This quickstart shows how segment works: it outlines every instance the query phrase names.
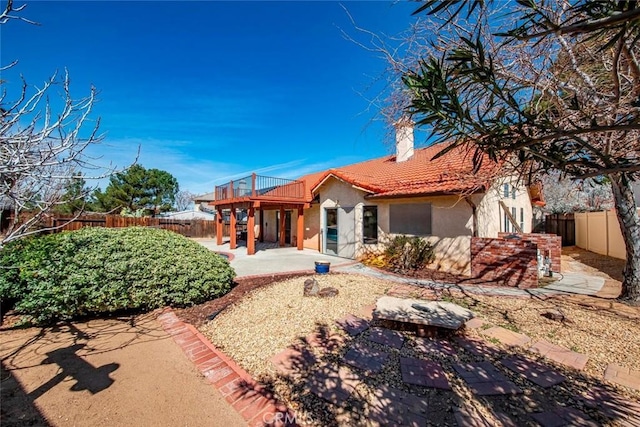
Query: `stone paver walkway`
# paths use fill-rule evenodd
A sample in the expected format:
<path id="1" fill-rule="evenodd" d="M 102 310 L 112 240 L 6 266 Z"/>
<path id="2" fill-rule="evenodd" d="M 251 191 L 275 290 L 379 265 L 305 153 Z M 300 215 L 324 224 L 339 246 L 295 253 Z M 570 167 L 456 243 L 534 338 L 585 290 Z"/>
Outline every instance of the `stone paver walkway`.
<path id="1" fill-rule="evenodd" d="M 485 339 L 456 337 L 449 341 L 412 337 L 371 324 L 372 306 L 367 306 L 335 323 L 348 334 L 346 338 L 334 331 L 306 336 L 310 349 L 288 348 L 271 359 L 280 372 L 290 376 L 302 375 L 304 390 L 336 406 L 355 398 L 364 400 L 364 415 L 376 425 L 425 425 L 434 412 L 447 412 L 450 420 L 455 419 L 460 426 L 501 424 L 515 425 L 508 416 L 490 407 L 492 403 L 507 399 L 519 400 L 527 382 L 545 388 L 553 388 L 567 379 L 547 364 L 519 356 L 504 357 L 504 351 L 487 340 L 493 338 L 508 346 L 518 346 L 538 354 L 552 361 L 577 370 L 583 369 L 588 360 L 586 356 L 541 340 L 531 345 L 531 339 L 525 335 L 496 326 L 477 318 L 466 322 L 467 329 L 476 329 Z M 251 424 L 268 411 L 284 415 L 291 413 L 245 372 L 204 339 L 195 329 L 178 322 L 172 312 L 159 319 L 201 372 Z M 586 413 L 595 409 L 618 421 L 630 421 L 629 425 L 640 426 L 640 405 L 610 391 L 592 389 L 589 394 L 572 398 L 584 402 L 585 412 L 572 407 L 560 407 L 541 412 L 526 414 L 527 422 L 535 421 L 544 427 L 559 425 L 596 425 Z M 482 295 L 544 298 L 565 293 L 559 290 L 503 288 L 487 286 L 446 284 L 391 275 L 353 262 L 347 265 L 332 265 L 332 270 L 367 275 L 397 283 L 397 296 L 435 300 L 444 291 L 462 291 Z M 432 407 L 429 398 L 434 393 L 447 393 L 453 397 L 452 383 L 455 388 L 467 386 L 482 401 L 488 399 L 487 411 L 493 420 L 467 407 L 451 409 L 453 403 L 445 408 Z M 604 374 L 605 380 L 640 390 L 640 372 L 611 364 Z M 402 378 L 402 390 L 380 384 L 381 380 L 370 374 L 397 368 Z M 319 354 L 333 351 L 328 365 Z M 336 362 L 336 352 L 344 350 L 344 357 Z M 416 357 L 397 357 L 400 349 L 404 352 Z M 364 387 L 368 390 L 366 400 L 361 393 Z M 369 377 L 376 386 L 364 382 Z M 388 347 L 388 352 L 380 350 L 380 346 Z M 511 381 L 518 374 L 521 378 Z"/>
<path id="2" fill-rule="evenodd" d="M 375 423 L 381 426 L 422 426 L 426 425 L 429 418 L 429 405 L 427 399 L 417 396 L 411 394 L 401 390 L 386 386 L 382 386 L 374 391 L 374 396 L 366 414 L 368 421 Z"/>
<path id="3" fill-rule="evenodd" d="M 348 364 L 365 371 L 373 373 L 380 371 L 389 357 L 388 353 L 384 352 L 362 344 L 356 344 L 348 350 L 344 357 L 344 361 Z"/>
<path id="4" fill-rule="evenodd" d="M 522 390 L 496 369 L 494 365 L 487 361 L 483 362 L 456 364 L 452 366 L 458 374 L 469 386 L 473 393 L 479 396 L 504 395 L 510 395 L 521 394 Z"/>
<path id="5" fill-rule="evenodd" d="M 528 336 L 500 327 L 491 327 L 491 328 L 480 331 L 481 334 L 496 339 L 502 343 L 509 346 L 513 346 L 526 347 L 531 340 Z"/>
<path id="6" fill-rule="evenodd" d="M 353 315 L 349 315 L 344 318 L 335 322 L 349 335 L 354 336 L 358 335 L 363 332 L 369 328 L 369 322 L 359 317 Z"/>
<path id="7" fill-rule="evenodd" d="M 321 349 L 324 352 L 332 352 L 340 348 L 344 345 L 344 339 L 342 335 L 334 332 L 326 331 L 314 331 L 305 338 L 307 344 L 308 344 L 312 347 Z"/>
<path id="8" fill-rule="evenodd" d="M 344 401 L 348 399 L 360 382 L 360 378 L 346 367 L 338 367 L 334 365 L 326 365 L 317 370 L 308 380 L 305 387 L 305 391 L 310 392 L 323 399 L 331 403 Z"/>
<path id="9" fill-rule="evenodd" d="M 369 340 L 376 343 L 393 348 L 398 349 L 402 348 L 404 341 L 404 336 L 399 332 L 391 330 L 384 328 L 375 327 L 370 329 L 369 334 Z"/>
<path id="10" fill-rule="evenodd" d="M 588 360 L 588 356 L 570 350 L 550 343 L 544 340 L 540 340 L 532 345 L 529 349 L 531 351 L 539 354 L 555 362 L 577 370 L 583 370 Z"/>
<path id="11" fill-rule="evenodd" d="M 536 384 L 544 388 L 548 388 L 558 384 L 564 381 L 565 377 L 547 366 L 523 357 L 513 356 L 501 360 L 500 363 L 510 370 L 517 373 Z"/>
<path id="12" fill-rule="evenodd" d="M 561 407 L 556 409 L 535 414 L 531 417 L 542 426 L 540 427 L 562 427 L 569 426 L 592 427 L 597 427 L 598 425 L 589 417 L 587 415 L 576 409 L 568 407 Z"/>
<path id="13" fill-rule="evenodd" d="M 563 272 L 563 278 L 552 285 L 544 288 L 522 289 L 516 288 L 466 284 L 462 285 L 410 278 L 389 273 L 357 263 L 338 266 L 331 270 L 348 273 L 361 274 L 397 283 L 408 284 L 433 290 L 463 291 L 478 295 L 506 296 L 517 297 L 528 297 L 535 296 L 541 298 L 557 295 L 575 294 L 596 295 L 604 284 L 604 280 L 596 276 L 573 272 Z M 392 295 L 394 296 L 431 299 L 428 293 L 421 295 Z"/>
<path id="14" fill-rule="evenodd" d="M 454 357 L 458 354 L 449 341 L 444 339 L 430 338 L 414 338 L 414 348 L 428 357 Z"/>
<path id="15" fill-rule="evenodd" d="M 478 357 L 493 357 L 498 354 L 499 350 L 496 346 L 489 342 L 474 338 L 468 337 L 455 337 L 454 340 L 458 345 L 471 354 Z"/>
<path id="16" fill-rule="evenodd" d="M 404 357 L 400 359 L 400 365 L 403 383 L 410 384 L 426 387 L 450 390 L 451 388 L 442 366 L 436 362 L 420 359 Z"/>
<path id="17" fill-rule="evenodd" d="M 607 366 L 605 371 L 604 378 L 605 380 L 631 388 L 638 390 L 640 390 L 640 371 L 635 371 L 625 367 L 615 364 L 611 364 Z"/>
<path id="18" fill-rule="evenodd" d="M 286 375 L 291 375 L 296 374 L 305 369 L 305 367 L 316 363 L 316 359 L 313 353 L 308 348 L 288 348 L 272 357 L 271 361 L 279 372 Z"/>

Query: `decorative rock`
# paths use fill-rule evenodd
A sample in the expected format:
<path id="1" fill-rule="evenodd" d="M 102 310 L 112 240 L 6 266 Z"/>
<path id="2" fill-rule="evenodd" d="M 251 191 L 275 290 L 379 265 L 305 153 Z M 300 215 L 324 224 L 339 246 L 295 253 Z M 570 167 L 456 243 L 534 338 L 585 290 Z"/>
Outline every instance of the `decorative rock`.
<path id="1" fill-rule="evenodd" d="M 376 304 L 376 308 L 373 314 L 374 319 L 378 319 L 432 326 L 449 329 L 457 330 L 467 321 L 474 317 L 474 313 L 462 307 L 452 303 L 440 301 L 428 301 L 413 299 L 405 299 L 386 296 L 379 298 Z"/>
<path id="2" fill-rule="evenodd" d="M 560 310 L 552 309 L 553 310 L 548 310 L 545 312 L 541 313 L 542 316 L 555 321 L 563 321 L 567 320 L 565 315 Z"/>
<path id="3" fill-rule="evenodd" d="M 326 287 L 321 289 L 321 290 L 317 292 L 317 296 L 323 298 L 330 297 L 334 297 L 338 295 L 339 293 L 338 289 L 337 289 L 333 287 Z"/>
<path id="4" fill-rule="evenodd" d="M 304 283 L 304 289 L 303 296 L 307 297 L 310 296 L 315 296 L 319 293 L 320 289 L 318 282 L 314 279 L 307 279 Z"/>

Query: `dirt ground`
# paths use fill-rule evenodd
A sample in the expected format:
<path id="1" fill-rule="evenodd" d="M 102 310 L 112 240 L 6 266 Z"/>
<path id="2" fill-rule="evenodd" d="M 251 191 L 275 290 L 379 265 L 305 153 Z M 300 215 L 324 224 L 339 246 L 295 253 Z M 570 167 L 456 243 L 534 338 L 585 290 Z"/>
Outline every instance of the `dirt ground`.
<path id="1" fill-rule="evenodd" d="M 1 412 L 0 425 L 7 426 L 201 426 L 238 426 L 246 424 L 213 387 L 207 383 L 177 345 L 161 328 L 154 313 L 144 315 L 61 324 L 55 327 L 0 330 L 0 355 L 2 359 Z"/>

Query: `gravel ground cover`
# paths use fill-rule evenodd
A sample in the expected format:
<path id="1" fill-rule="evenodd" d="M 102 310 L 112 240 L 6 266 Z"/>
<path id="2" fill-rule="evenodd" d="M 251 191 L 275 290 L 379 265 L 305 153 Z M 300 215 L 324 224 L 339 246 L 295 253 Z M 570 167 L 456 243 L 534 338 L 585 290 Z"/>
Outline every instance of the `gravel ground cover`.
<path id="1" fill-rule="evenodd" d="M 304 276 L 291 279 L 255 290 L 217 316 L 214 320 L 200 327 L 201 331 L 219 348 L 230 356 L 244 368 L 255 376 L 275 372 L 269 359 L 301 337 L 305 337 L 321 325 L 327 325 L 336 329 L 333 322 L 348 314 L 355 313 L 364 306 L 372 304 L 393 285 L 384 281 L 362 276 L 339 274 L 330 274 L 319 276 Z M 303 297 L 303 286 L 305 279 L 316 278 L 321 288 L 330 286 L 339 290 L 338 296 L 329 298 Z"/>
<path id="2" fill-rule="evenodd" d="M 620 314 L 614 310 L 597 309 L 579 304 L 566 297 L 556 297 L 544 300 L 524 298 L 511 298 L 468 295 L 451 296 L 452 301 L 469 308 L 491 323 L 531 337 L 533 341 L 543 339 L 552 343 L 589 356 L 589 360 L 585 368 L 586 372 L 595 376 L 603 374 L 607 364 L 616 363 L 640 371 L 640 359 L 638 355 L 640 347 L 640 309 L 634 315 L 630 313 Z M 563 314 L 565 319 L 560 321 L 547 318 L 542 315 L 550 311 L 558 311 Z"/>
<path id="3" fill-rule="evenodd" d="M 532 415 L 565 406 L 586 414 L 598 425 L 625 425 L 624 420 L 637 412 L 636 408 L 628 409 L 628 402 L 640 402 L 640 392 L 606 383 L 601 379 L 608 363 L 615 363 L 640 371 L 640 309 L 608 299 L 619 295 L 622 262 L 573 247 L 563 249 L 562 271 L 580 271 L 606 278 L 605 287 L 596 298 L 580 295 L 555 297 L 546 299 L 493 297 L 441 291 L 429 293 L 423 288 L 416 288 L 416 294 L 458 303 L 470 308 L 486 321 L 529 336 L 533 342 L 542 339 L 587 355 L 589 360 L 584 370 L 579 372 L 556 365 L 524 350 L 509 348 L 485 337 L 484 342 L 490 350 L 479 356 L 468 353 L 455 339 L 450 342 L 450 351 L 425 354 L 420 352 L 420 342 L 412 333 L 402 332 L 406 342 L 400 350 L 369 341 L 370 329 L 354 338 L 346 335 L 334 322 L 348 314 L 358 314 L 363 306 L 373 304 L 378 297 L 396 288 L 395 284 L 358 275 L 334 274 L 320 277 L 320 286 L 335 286 L 341 294 L 333 299 L 303 298 L 302 292 L 305 276 L 273 283 L 261 288 L 249 288 L 214 320 L 203 324 L 200 329 L 218 346 L 275 393 L 295 411 L 299 419 L 310 425 L 385 425 L 384 415 L 398 409 L 382 405 L 379 397 L 389 393 L 408 393 L 429 403 L 429 425 L 456 425 L 455 416 L 457 411 L 480 414 L 492 425 L 500 423 L 495 414 L 508 416 L 515 425 L 535 425 Z M 476 397 L 452 367 L 459 362 L 479 362 L 487 359 L 523 391 L 520 396 Z M 403 383 L 400 367 L 401 358 L 426 358 L 440 363 L 451 386 L 451 391 L 432 389 Z M 350 397 L 330 403 L 309 392 L 317 374 L 328 366 L 346 369 L 360 380 Z M 544 390 L 503 367 L 498 360 L 524 354 L 541 362 L 566 377 L 566 382 Z M 369 374 L 345 364 L 345 354 L 355 345 L 364 345 L 390 354 L 381 373 Z M 285 375 L 275 369 L 270 358 L 287 348 L 294 348 L 306 354 L 312 353 L 315 357 L 297 365 L 293 372 Z M 609 407 L 622 408 L 619 418 L 607 418 L 598 406 L 582 399 L 596 390 L 606 390 L 602 398 Z M 330 336 L 334 345 L 327 350 L 309 344 L 305 338 L 314 330 L 321 335 Z M 465 278 L 423 271 L 412 276 L 456 283 L 465 283 Z M 548 311 L 561 312 L 564 320 L 553 320 L 543 316 Z M 482 329 L 465 331 L 466 337 L 481 338 Z"/>
<path id="4" fill-rule="evenodd" d="M 545 300 L 464 295 L 460 293 L 439 295 L 443 299 L 468 306 L 489 322 L 529 335 L 533 339 L 543 339 L 588 355 L 590 360 L 582 373 L 545 362 L 568 379 L 564 383 L 545 390 L 500 366 L 499 360 L 527 352 L 484 341 L 497 347 L 489 356 L 474 356 L 452 340 L 451 346 L 455 351 L 424 355 L 413 333 L 403 332 L 405 343 L 401 349 L 395 349 L 369 341 L 370 329 L 353 339 L 336 327 L 334 321 L 350 313 L 357 314 L 363 306 L 370 304 L 393 287 L 392 283 L 356 275 L 332 274 L 319 277 L 320 287 L 331 286 L 340 289 L 339 297 L 326 299 L 302 297 L 304 277 L 298 277 L 254 290 L 200 329 L 220 348 L 270 389 L 310 425 L 377 425 L 373 420 L 377 414 L 388 412 L 388 408 L 381 407 L 376 395 L 389 388 L 417 396 L 429 404 L 429 425 L 455 425 L 456 408 L 466 408 L 485 417 L 490 423 L 497 422 L 495 413 L 507 415 L 517 425 L 533 425 L 532 414 L 556 408 L 560 404 L 586 413 L 599 425 L 621 425 L 619 420 L 608 419 L 593 405 L 586 404 L 579 398 L 599 388 L 606 388 L 611 395 L 606 398 L 614 405 L 624 408 L 624 399 L 640 402 L 640 393 L 603 383 L 602 377 L 606 364 L 613 362 L 635 369 L 640 369 L 637 351 L 640 346 L 640 312 L 615 310 L 615 302 L 608 302 L 605 308 L 574 301 L 569 297 L 554 298 Z M 453 368 L 454 364 L 462 362 L 477 362 L 488 359 L 525 392 L 520 396 L 475 397 Z M 359 383 L 349 398 L 330 403 L 308 391 L 315 374 L 327 366 L 345 366 L 359 377 Z M 404 357 L 430 359 L 440 363 L 452 388 L 448 391 L 409 385 L 402 382 L 400 359 Z M 344 356 L 354 344 L 365 345 L 390 354 L 381 373 L 368 374 L 345 364 Z M 289 347 L 314 353 L 316 362 L 300 364 L 296 373 L 287 375 L 277 372 L 270 360 L 274 355 Z M 344 342 L 328 351 L 310 345 L 304 339 L 314 330 L 325 336 L 339 334 Z M 554 321 L 540 315 L 549 309 L 559 310 L 565 315 L 565 321 Z M 480 330 L 468 330 L 466 336 L 479 337 Z M 542 360 L 535 355 L 529 354 L 532 359 Z"/>

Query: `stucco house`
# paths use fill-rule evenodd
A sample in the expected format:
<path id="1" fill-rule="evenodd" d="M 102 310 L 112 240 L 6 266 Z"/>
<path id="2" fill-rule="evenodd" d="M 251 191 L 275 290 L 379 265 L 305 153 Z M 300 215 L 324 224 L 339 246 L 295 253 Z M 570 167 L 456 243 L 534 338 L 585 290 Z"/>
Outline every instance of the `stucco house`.
<path id="1" fill-rule="evenodd" d="M 249 208 L 249 222 L 253 214 L 257 239 L 294 245 L 341 257 L 356 259 L 368 251 L 380 249 L 390 236 L 401 234 L 422 236 L 436 246 L 436 267 L 446 271 L 470 273 L 470 237 L 497 237 L 500 231 L 531 232 L 532 204 L 541 202 L 539 195 L 516 179 L 500 175 L 496 164 L 485 159 L 480 169 L 474 172 L 472 153 L 457 147 L 439 158 L 433 159 L 446 145 L 438 144 L 423 148 L 413 148 L 413 128 L 403 127 L 397 130 L 396 154 L 303 176 L 295 181 L 263 187 L 255 175 L 243 181 L 230 182 L 231 194 L 228 187 L 216 188 L 216 199 L 212 204 L 218 208 Z M 300 200 L 295 203 L 283 196 L 297 192 Z M 237 199 L 238 191 L 246 196 L 243 200 Z M 252 241 L 247 243 L 251 254 Z"/>

